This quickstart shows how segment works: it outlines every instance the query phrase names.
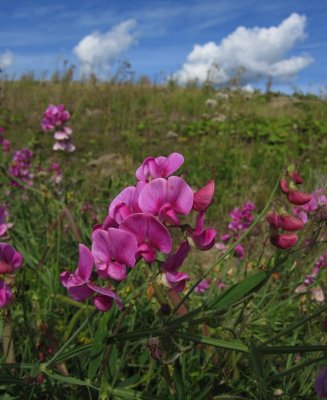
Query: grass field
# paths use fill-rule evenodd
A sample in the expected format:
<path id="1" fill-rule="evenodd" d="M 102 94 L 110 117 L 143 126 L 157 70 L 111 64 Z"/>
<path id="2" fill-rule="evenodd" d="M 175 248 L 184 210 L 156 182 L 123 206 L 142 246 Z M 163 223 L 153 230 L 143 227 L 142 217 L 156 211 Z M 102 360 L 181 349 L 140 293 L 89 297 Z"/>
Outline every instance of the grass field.
<path id="1" fill-rule="evenodd" d="M 318 189 L 326 196 L 327 178 L 327 102 L 315 96 L 249 93 L 238 91 L 216 91 L 211 88 L 157 86 L 148 84 L 85 82 L 42 82 L 26 80 L 1 82 L 0 122 L 11 145 L 11 152 L 0 152 L 1 167 L 0 204 L 6 203 L 11 227 L 1 240 L 13 246 L 23 255 L 22 270 L 4 278 L 13 289 L 13 303 L 1 310 L 2 356 L 0 378 L 0 392 L 3 399 L 120 399 L 318 399 L 314 387 L 316 376 L 327 362 L 326 301 L 326 264 L 304 294 L 295 291 L 312 271 L 319 256 L 326 254 L 326 205 L 310 214 L 295 246 L 288 250 L 276 249 L 269 241 L 269 226 L 264 216 L 274 207 L 285 207 L 290 214 L 292 208 L 276 185 L 289 164 L 294 163 L 304 180 L 300 190 L 311 193 Z M 206 224 L 218 231 L 216 242 L 221 244 L 221 235 L 228 233 L 234 235 L 223 254 L 215 245 L 206 253 L 193 248 L 182 269 L 191 276 L 184 291 L 177 293 L 166 289 L 158 280 L 163 258 L 158 258 L 159 269 L 141 261 L 129 273 L 126 281 L 113 283 L 124 305 L 122 312 L 115 305 L 106 313 L 97 312 L 91 301 L 77 302 L 69 297 L 59 278 L 61 271 L 77 269 L 79 242 L 91 247 L 92 226 L 105 220 L 110 203 L 124 187 L 135 184 L 135 170 L 147 156 L 167 156 L 174 152 L 184 154 L 184 164 L 176 173 L 196 191 L 211 179 L 215 181 L 215 195 L 206 215 Z M 40 123 L 48 104 L 64 104 L 71 115 L 68 125 L 72 128 L 75 153 L 53 152 L 53 134 L 41 131 Z M 31 161 L 32 185 L 12 186 L 10 170 L 13 152 L 27 147 L 34 153 Z M 228 226 L 232 210 L 248 201 L 255 203 L 251 228 L 234 234 Z M 62 183 L 56 184 L 47 168 L 53 161 L 60 164 L 63 174 Z M 188 291 L 206 274 L 212 285 L 202 294 Z M 241 242 L 246 256 L 237 257 L 235 247 Z M 178 303 L 186 293 L 187 298 L 179 308 Z M 225 287 L 214 284 L 222 281 Z"/>

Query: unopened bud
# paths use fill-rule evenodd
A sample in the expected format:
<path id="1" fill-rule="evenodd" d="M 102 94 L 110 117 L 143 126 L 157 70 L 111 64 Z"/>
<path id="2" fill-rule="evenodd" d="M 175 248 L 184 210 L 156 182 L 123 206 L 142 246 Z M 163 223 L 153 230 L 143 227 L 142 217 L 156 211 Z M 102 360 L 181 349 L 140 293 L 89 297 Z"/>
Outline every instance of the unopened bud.
<path id="1" fill-rule="evenodd" d="M 288 184 L 286 180 L 287 179 L 280 179 L 279 184 L 280 189 L 284 194 L 288 194 L 289 190 Z"/>
<path id="2" fill-rule="evenodd" d="M 295 231 L 300 230 L 303 228 L 304 224 L 302 220 L 293 216 L 284 214 L 281 214 L 279 217 L 280 224 L 280 228 L 287 231 Z"/>
<path id="3" fill-rule="evenodd" d="M 298 236 L 295 234 L 290 234 L 284 233 L 286 234 L 283 234 L 272 236 L 270 238 L 271 243 L 278 248 L 283 249 L 289 249 L 295 245 L 296 244 L 298 240 Z"/>
<path id="4" fill-rule="evenodd" d="M 298 191 L 294 190 L 290 190 L 287 195 L 288 201 L 296 205 L 302 205 L 306 204 L 311 200 L 312 196 L 311 194 Z"/>

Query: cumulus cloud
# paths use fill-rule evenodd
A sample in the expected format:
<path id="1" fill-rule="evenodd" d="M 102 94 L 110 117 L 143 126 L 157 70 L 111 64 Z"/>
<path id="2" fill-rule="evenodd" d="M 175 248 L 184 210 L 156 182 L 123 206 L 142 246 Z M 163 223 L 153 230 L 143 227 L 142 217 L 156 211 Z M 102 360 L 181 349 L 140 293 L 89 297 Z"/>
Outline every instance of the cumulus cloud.
<path id="1" fill-rule="evenodd" d="M 14 61 L 14 57 L 11 51 L 7 50 L 2 54 L 0 56 L 0 69 L 6 69 L 10 67 L 13 63 Z"/>
<path id="2" fill-rule="evenodd" d="M 103 33 L 95 32 L 83 38 L 73 50 L 73 51 L 82 63 L 82 69 L 85 73 L 96 70 L 106 70 L 110 64 L 117 60 L 118 56 L 132 45 L 135 41 L 135 35 L 132 31 L 136 24 L 135 20 L 129 19 L 113 27 L 110 31 Z"/>
<path id="3" fill-rule="evenodd" d="M 305 28 L 306 22 L 306 16 L 293 13 L 278 26 L 274 26 L 267 28 L 251 28 L 239 27 L 232 33 L 221 41 L 218 45 L 214 42 L 209 42 L 203 45 L 196 44 L 187 59 L 181 70 L 174 74 L 176 79 L 182 83 L 195 79 L 201 83 L 207 80 L 217 84 L 223 84 L 229 82 L 238 72 L 243 83 L 253 82 L 263 78 L 271 77 L 280 80 L 287 80 L 296 76 L 298 72 L 313 62 L 312 58 L 307 55 L 294 56 L 286 58 L 289 51 L 293 49 L 296 44 L 306 38 Z"/>

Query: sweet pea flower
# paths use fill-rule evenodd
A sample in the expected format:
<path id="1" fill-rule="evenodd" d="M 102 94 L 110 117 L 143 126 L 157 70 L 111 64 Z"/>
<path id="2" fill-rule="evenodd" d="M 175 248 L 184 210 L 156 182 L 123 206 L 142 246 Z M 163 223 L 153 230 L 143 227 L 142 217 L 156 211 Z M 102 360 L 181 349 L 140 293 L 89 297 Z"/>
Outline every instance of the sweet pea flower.
<path id="1" fill-rule="evenodd" d="M 157 216 L 159 216 L 159 219 L 167 223 L 179 225 L 179 219 L 177 214 L 188 215 L 192 209 L 193 203 L 193 192 L 189 185 L 180 177 L 172 176 L 167 179 L 161 178 L 154 179 L 144 187 L 140 194 L 138 202 L 140 207 L 143 212 Z"/>
<path id="2" fill-rule="evenodd" d="M 117 294 L 110 286 L 106 287 L 101 287 L 96 285 L 90 281 L 94 263 L 91 251 L 84 245 L 80 243 L 79 248 L 79 260 L 78 267 L 74 273 L 67 271 L 61 273 L 60 278 L 62 284 L 68 291 L 70 297 L 77 301 L 83 301 L 94 294 L 93 302 L 97 309 L 103 312 L 108 310 L 112 305 L 114 300 L 115 300 L 119 309 L 122 308 L 121 300 Z"/>
<path id="3" fill-rule="evenodd" d="M 194 291 L 197 293 L 201 293 L 201 294 L 205 292 L 209 287 L 209 281 L 206 279 L 202 279 L 196 287 L 195 287 Z"/>
<path id="4" fill-rule="evenodd" d="M 138 213 L 127 216 L 121 223 L 119 228 L 134 235 L 137 241 L 137 245 L 136 258 L 143 257 L 146 262 L 151 263 L 156 259 L 157 250 L 166 254 L 170 253 L 172 246 L 172 240 L 168 230 L 164 225 L 153 216 L 149 214 Z"/>
<path id="5" fill-rule="evenodd" d="M 42 121 L 41 126 L 44 131 L 49 131 L 54 129 L 57 127 L 61 127 L 65 122 L 69 120 L 70 116 L 69 112 L 66 110 L 63 104 L 60 104 L 57 106 L 50 104 L 47 108 L 44 113 L 44 118 Z"/>
<path id="6" fill-rule="evenodd" d="M 92 246 L 92 252 L 97 270 L 98 274 L 101 278 L 110 278 L 119 281 L 126 279 L 126 266 L 133 267 L 136 261 L 135 255 L 138 248 L 136 238 L 131 233 L 115 228 L 109 228 L 107 231 L 100 229 L 93 230 L 92 239 L 93 241 Z"/>
<path id="7" fill-rule="evenodd" d="M 240 244 L 239 244 L 235 246 L 234 251 L 234 256 L 241 259 L 244 259 L 245 255 L 245 251 L 244 247 Z"/>
<path id="8" fill-rule="evenodd" d="M 312 195 L 308 193 L 301 192 L 296 190 L 290 190 L 287 195 L 287 198 L 289 202 L 295 205 L 304 205 L 310 202 Z"/>
<path id="9" fill-rule="evenodd" d="M 0 274 L 12 273 L 21 268 L 23 260 L 23 258 L 20 252 L 16 251 L 12 246 L 6 243 L 0 243 Z"/>
<path id="10" fill-rule="evenodd" d="M 215 188 L 214 181 L 210 180 L 207 184 L 196 192 L 194 194 L 194 198 L 193 209 L 200 212 L 202 211 L 206 211 L 206 210 L 209 206 L 211 204 L 214 193 Z"/>
<path id="11" fill-rule="evenodd" d="M 139 196 L 142 190 L 146 184 L 145 182 L 138 182 L 137 187 L 131 186 L 127 187 L 124 189 L 114 198 L 109 207 L 109 214 L 108 214 L 111 219 L 115 221 L 119 224 L 123 221 L 123 219 L 130 215 L 134 213 L 140 213 L 141 211 L 138 202 Z"/>
<path id="12" fill-rule="evenodd" d="M 13 299 L 13 297 L 11 289 L 4 281 L 0 280 L 0 308 L 3 308 L 9 304 L 11 304 Z"/>
<path id="13" fill-rule="evenodd" d="M 61 284 L 67 289 L 69 294 L 74 300 L 79 301 L 83 301 L 87 298 L 92 295 L 93 291 L 89 288 L 88 284 L 92 273 L 93 265 L 93 257 L 91 252 L 85 245 L 81 244 L 79 246 L 79 261 L 78 266 L 74 273 L 71 273 L 68 271 L 61 273 L 60 278 Z"/>
<path id="14" fill-rule="evenodd" d="M 152 157 L 148 157 L 143 161 L 142 165 L 137 168 L 136 174 L 136 178 L 140 181 L 148 182 L 153 179 L 160 178 L 166 178 L 175 172 L 184 162 L 184 158 L 181 154 L 177 153 L 172 153 L 167 157 L 161 156 L 156 158 Z"/>
<path id="15" fill-rule="evenodd" d="M 189 229 L 187 233 L 193 245 L 200 250 L 206 251 L 212 248 L 214 244 L 217 235 L 217 231 L 212 228 L 204 228 L 204 224 L 205 212 L 200 212 L 197 217 L 195 230 Z"/>

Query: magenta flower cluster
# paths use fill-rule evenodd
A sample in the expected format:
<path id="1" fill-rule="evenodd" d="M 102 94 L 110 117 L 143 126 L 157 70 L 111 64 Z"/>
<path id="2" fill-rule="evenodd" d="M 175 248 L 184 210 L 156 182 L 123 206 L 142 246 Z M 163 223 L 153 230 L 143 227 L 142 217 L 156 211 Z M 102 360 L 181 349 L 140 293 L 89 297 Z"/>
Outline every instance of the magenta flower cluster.
<path id="1" fill-rule="evenodd" d="M 194 193 L 192 189 L 185 180 L 178 176 L 171 176 L 184 162 L 183 156 L 178 153 L 173 153 L 167 157 L 147 157 L 136 171 L 137 184 L 125 188 L 115 197 L 109 206 L 107 216 L 104 222 L 94 227 L 92 237 L 92 246 L 90 251 L 84 244 L 80 245 L 80 259 L 78 267 L 74 273 L 66 271 L 61 274 L 61 282 L 67 289 L 70 296 L 77 301 L 82 301 L 91 296 L 95 305 L 100 311 L 107 311 L 115 301 L 120 309 L 123 303 L 109 281 L 121 282 L 126 279 L 129 270 L 134 267 L 138 261 L 143 260 L 150 265 L 156 262 L 160 269 L 161 283 L 171 290 L 182 291 L 190 278 L 187 273 L 179 271 L 192 247 L 205 251 L 210 249 L 214 244 L 217 232 L 212 228 L 206 228 L 204 224 L 205 214 L 212 200 L 214 192 L 214 182 L 210 181 L 202 188 Z M 182 221 L 185 217 L 190 215 L 193 210 L 196 214 L 195 227 Z M 105 282 L 103 286 L 94 283 L 94 277 L 98 277 L 100 281 Z M 177 245 L 173 244 L 173 238 L 179 237 Z M 171 234 L 174 229 L 177 234 Z"/>
<path id="2" fill-rule="evenodd" d="M 21 180 L 26 184 L 30 186 L 33 184 L 33 175 L 31 171 L 33 152 L 27 148 L 23 148 L 23 149 L 15 152 L 13 156 L 11 164 L 9 166 L 9 172 L 12 176 Z M 12 186 L 19 186 L 18 182 L 12 181 Z"/>
<path id="3" fill-rule="evenodd" d="M 227 252 L 228 244 L 235 243 L 239 238 L 249 227 L 252 223 L 254 219 L 253 211 L 255 210 L 255 205 L 252 201 L 247 201 L 239 207 L 235 207 L 229 214 L 230 218 L 230 221 L 228 225 L 229 232 L 224 233 L 220 237 L 220 242 L 217 242 L 215 246 L 219 250 L 223 252 Z M 243 244 L 237 244 L 234 250 L 234 256 L 241 259 L 245 258 L 245 250 Z"/>
<path id="4" fill-rule="evenodd" d="M 57 151 L 59 150 L 63 151 L 72 152 L 76 149 L 72 142 L 72 129 L 67 126 L 66 125 L 70 118 L 70 115 L 63 104 L 56 105 L 50 104 L 47 108 L 44 113 L 44 117 L 41 123 L 41 127 L 44 132 L 54 132 L 55 143 L 53 146 L 53 150 Z"/>
<path id="5" fill-rule="evenodd" d="M 0 246 L 0 275 L 14 274 L 16 270 L 20 269 L 22 265 L 23 259 L 21 254 L 17 251 L 10 245 L 1 241 Z M 2 308 L 11 303 L 12 303 L 13 297 L 12 291 L 10 286 L 4 280 L 0 279 L 0 308 Z"/>
<path id="6" fill-rule="evenodd" d="M 5 152 L 9 152 L 11 148 L 11 144 L 9 140 L 5 138 L 4 133 L 4 128 L 2 127 L 0 127 L 0 145 L 2 146 L 2 150 Z"/>

